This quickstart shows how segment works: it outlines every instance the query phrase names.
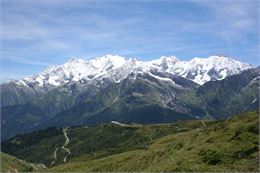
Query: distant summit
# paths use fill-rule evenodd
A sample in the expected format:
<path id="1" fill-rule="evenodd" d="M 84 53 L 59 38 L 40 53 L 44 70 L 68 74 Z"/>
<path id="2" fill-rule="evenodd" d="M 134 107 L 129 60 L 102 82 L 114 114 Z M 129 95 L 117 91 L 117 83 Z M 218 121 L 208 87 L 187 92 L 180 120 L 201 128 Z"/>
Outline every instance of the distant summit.
<path id="1" fill-rule="evenodd" d="M 60 86 L 73 81 L 85 80 L 89 81 L 93 79 L 101 79 L 109 77 L 114 79 L 115 82 L 119 82 L 127 77 L 131 73 L 137 74 L 140 73 L 145 73 L 149 74 L 150 71 L 157 71 L 162 73 L 166 72 L 186 78 L 195 82 L 201 85 L 212 80 L 221 80 L 228 76 L 239 73 L 244 70 L 252 68 L 252 65 L 238 61 L 228 57 L 223 54 L 220 54 L 215 56 L 211 56 L 207 58 L 202 58 L 196 57 L 188 61 L 180 61 L 174 56 L 163 56 L 159 59 L 148 61 L 140 61 L 133 58 L 128 58 L 116 55 L 107 55 L 90 60 L 86 60 L 74 58 L 70 59 L 69 61 L 62 65 L 49 66 L 42 73 L 19 80 L 14 82 L 20 85 L 25 85 L 54 86 Z"/>

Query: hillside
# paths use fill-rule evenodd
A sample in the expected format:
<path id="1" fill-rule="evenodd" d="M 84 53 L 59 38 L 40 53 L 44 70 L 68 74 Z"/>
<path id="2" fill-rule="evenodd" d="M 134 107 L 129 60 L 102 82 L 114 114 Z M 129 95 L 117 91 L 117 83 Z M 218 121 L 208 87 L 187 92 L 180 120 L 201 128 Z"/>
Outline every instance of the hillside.
<path id="1" fill-rule="evenodd" d="M 127 125 L 114 122 L 114 124 L 102 124 L 98 126 L 86 127 L 76 127 L 61 129 L 54 128 L 15 137 L 3 143 L 2 146 L 3 151 L 34 163 L 45 163 L 51 172 L 62 171 L 60 172 L 75 171 L 79 172 L 84 171 L 94 172 L 101 171 L 136 171 L 138 172 L 165 171 L 240 171 L 244 172 L 251 171 L 255 172 L 259 170 L 259 121 L 258 116 L 259 112 L 251 112 L 223 121 L 206 121 L 203 123 L 200 121 L 191 121 L 177 122 L 169 124 L 150 125 L 130 124 Z M 56 159 L 54 159 L 54 153 L 56 150 Z"/>
<path id="2" fill-rule="evenodd" d="M 189 121 L 185 122 L 179 122 L 174 124 L 144 125 L 137 124 L 124 126 L 116 124 L 101 124 L 97 126 L 90 126 L 66 128 L 66 132 L 69 139 L 68 147 L 71 153 L 70 155 L 63 149 L 60 147 L 64 144 L 65 138 L 63 128 L 51 128 L 24 135 L 20 135 L 10 139 L 2 143 L 2 150 L 10 154 L 34 163 L 43 163 L 48 166 L 56 165 L 62 163 L 65 157 L 67 157 L 67 162 L 74 158 L 82 156 L 87 156 L 91 158 L 99 158 L 113 154 L 119 153 L 136 149 L 145 148 L 159 138 L 171 134 L 189 130 L 196 128 L 202 128 L 203 126 L 200 121 Z M 56 157 L 53 155 L 56 150 Z M 210 121 L 209 123 L 215 123 Z"/>
<path id="3" fill-rule="evenodd" d="M 28 162 L 22 160 L 8 154 L 1 152 L 1 172 L 34 172 L 34 171 L 36 172 L 45 170 L 45 165 L 39 164 L 28 163 Z"/>
<path id="4" fill-rule="evenodd" d="M 254 112 L 232 118 L 224 122 L 220 122 L 205 129 L 196 129 L 189 131 L 168 135 L 156 140 L 146 148 L 133 150 L 116 154 L 98 159 L 90 160 L 86 157 L 82 156 L 74 159 L 70 162 L 50 169 L 52 171 L 124 171 L 142 171 L 149 172 L 154 171 L 158 172 L 165 171 L 169 172 L 172 171 L 227 171 L 231 172 L 238 171 L 246 172 L 251 171 L 259 172 L 259 146 L 259 126 L 258 113 Z"/>

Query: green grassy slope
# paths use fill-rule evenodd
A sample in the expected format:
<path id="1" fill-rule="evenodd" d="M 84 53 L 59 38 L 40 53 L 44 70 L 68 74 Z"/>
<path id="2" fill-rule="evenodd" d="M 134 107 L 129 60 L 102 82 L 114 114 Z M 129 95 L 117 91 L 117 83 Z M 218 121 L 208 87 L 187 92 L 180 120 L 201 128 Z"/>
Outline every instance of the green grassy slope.
<path id="1" fill-rule="evenodd" d="M 20 135 L 2 143 L 2 151 L 32 163 L 42 163 L 46 164 L 51 172 L 79 172 L 126 171 L 148 172 L 195 171 L 199 172 L 204 171 L 226 171 L 230 172 L 239 171 L 246 172 L 259 171 L 259 112 L 253 112 L 240 115 L 225 121 L 205 121 L 206 127 L 202 124 L 200 120 L 182 121 L 169 124 L 145 125 L 136 125 L 121 126 L 114 124 L 102 124 L 97 126 L 83 127 L 72 127 L 65 130 L 70 141 L 65 147 L 70 150 L 70 154 L 61 148 L 65 141 L 64 131 L 60 128 L 52 128 L 25 135 Z M 53 164 L 54 159 L 53 152 L 57 149 L 57 158 Z M 10 169 L 14 167 L 8 168 L 6 162 L 3 162 L 5 169 Z M 66 162 L 63 161 L 66 156 Z"/>
<path id="2" fill-rule="evenodd" d="M 118 154 L 114 154 L 100 158 L 90 158 L 85 155 L 71 159 L 70 162 L 51 168 L 50 171 L 133 171 L 141 171 L 148 172 L 161 171 L 165 172 L 174 171 L 226 171 L 230 172 L 239 171 L 246 172 L 248 171 L 259 172 L 259 125 L 258 112 L 252 112 L 232 118 L 223 122 L 219 122 L 204 129 L 201 128 L 175 134 L 171 134 L 157 139 L 150 143 L 148 143 L 146 148 L 142 148 L 132 149 Z"/>
<path id="3" fill-rule="evenodd" d="M 145 149 L 157 139 L 170 134 L 177 133 L 181 131 L 187 131 L 196 128 L 202 128 L 203 126 L 200 121 L 189 121 L 185 122 L 179 122 L 172 124 L 144 125 L 131 125 L 126 127 L 113 124 L 102 124 L 97 126 L 85 127 L 73 127 L 67 129 L 67 135 L 69 138 L 69 142 L 66 147 L 70 150 L 71 154 L 66 153 L 65 150 L 60 148 L 64 143 L 65 139 L 61 128 L 53 128 L 18 136 L 2 143 L 2 150 L 5 152 L 28 161 L 35 163 L 43 163 L 49 167 L 63 163 L 64 157 L 67 156 L 67 163 L 82 156 L 89 160 L 97 159 L 115 154 L 138 149 Z M 54 152 L 57 148 L 57 160 L 54 159 Z M 54 165 L 51 163 L 55 161 Z M 210 123 L 214 123 L 212 120 Z"/>
<path id="4" fill-rule="evenodd" d="M 100 158 L 122 152 L 129 151 L 137 149 L 145 149 L 157 139 L 170 134 L 177 133 L 180 131 L 186 131 L 196 127 L 198 128 L 203 126 L 200 121 L 191 121 L 184 123 L 181 122 L 174 124 L 144 125 L 133 125 L 126 127 L 124 127 L 112 124 L 106 124 L 98 126 L 87 128 L 76 128 L 70 129 L 68 135 L 70 139 L 70 143 L 68 145 L 72 153 L 70 157 L 72 161 L 83 155 L 84 158 L 93 159 Z"/>
<path id="5" fill-rule="evenodd" d="M 1 152 L 1 172 L 23 172 L 40 171 L 44 171 L 45 169 L 44 165 L 36 164 L 29 163 L 19 159 L 15 157 L 5 153 Z"/>
<path id="6" fill-rule="evenodd" d="M 64 138 L 62 133 L 62 129 L 58 128 L 50 128 L 48 129 L 39 131 L 24 135 L 20 135 L 13 138 L 7 141 L 2 143 L 2 151 L 32 163 L 42 163 L 48 166 L 49 166 L 54 159 L 53 157 L 53 153 L 56 148 L 60 146 L 64 143 Z"/>

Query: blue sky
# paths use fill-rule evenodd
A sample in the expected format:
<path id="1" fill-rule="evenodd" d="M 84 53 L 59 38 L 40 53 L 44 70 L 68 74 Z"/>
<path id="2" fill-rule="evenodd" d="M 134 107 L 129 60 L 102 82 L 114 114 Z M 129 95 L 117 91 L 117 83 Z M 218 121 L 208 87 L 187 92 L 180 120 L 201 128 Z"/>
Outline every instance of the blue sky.
<path id="1" fill-rule="evenodd" d="M 164 56 L 173 55 L 182 60 L 186 60 L 196 57 L 205 57 L 222 53 L 244 62 L 259 65 L 259 19 L 260 0 L 227 0 L 223 1 L 205 0 L 142 0 L 138 1 L 130 0 L 125 1 L 121 0 L 46 0 L 1 0 L 1 75 L 0 82 L 10 79 L 17 79 L 40 72 L 50 64 L 63 64 L 70 58 L 75 57 L 87 59 L 108 54 L 116 54 L 128 57 L 135 57 L 141 60 L 155 59 Z"/>

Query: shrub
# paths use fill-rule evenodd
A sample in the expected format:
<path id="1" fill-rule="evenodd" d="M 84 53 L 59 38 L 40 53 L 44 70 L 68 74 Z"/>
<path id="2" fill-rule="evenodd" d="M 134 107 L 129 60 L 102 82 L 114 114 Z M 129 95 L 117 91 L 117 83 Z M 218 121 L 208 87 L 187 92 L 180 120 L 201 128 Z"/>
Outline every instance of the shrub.
<path id="1" fill-rule="evenodd" d="M 207 150 L 201 150 L 199 153 L 200 156 L 202 161 L 206 163 L 211 165 L 215 165 L 221 163 L 222 161 L 222 156 L 219 152 L 209 149 Z"/>
<path id="2" fill-rule="evenodd" d="M 257 125 L 251 125 L 253 126 L 249 126 L 247 129 L 247 131 L 255 134 L 259 134 L 259 126 Z"/>
<path id="3" fill-rule="evenodd" d="M 176 144 L 175 144 L 174 148 L 178 150 L 182 148 L 184 144 L 181 142 Z"/>
<path id="4" fill-rule="evenodd" d="M 233 157 L 238 158 L 246 158 L 248 157 L 252 154 L 258 151 L 259 151 L 259 149 L 257 145 L 253 145 L 253 146 L 242 149 L 236 152 L 235 153 Z"/>

